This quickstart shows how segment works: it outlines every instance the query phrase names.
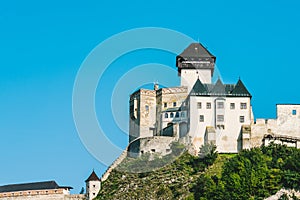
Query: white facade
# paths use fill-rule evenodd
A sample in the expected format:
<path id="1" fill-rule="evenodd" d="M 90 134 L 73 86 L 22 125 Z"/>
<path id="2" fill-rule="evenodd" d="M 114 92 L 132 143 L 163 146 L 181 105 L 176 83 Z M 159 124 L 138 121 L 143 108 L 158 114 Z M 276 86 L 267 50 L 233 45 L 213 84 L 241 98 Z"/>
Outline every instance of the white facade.
<path id="1" fill-rule="evenodd" d="M 86 189 L 87 199 L 90 200 L 94 199 L 98 194 L 100 190 L 101 184 L 102 183 L 98 180 L 94 180 L 86 182 Z"/>
<path id="2" fill-rule="evenodd" d="M 181 86 L 186 86 L 188 87 L 188 91 L 190 91 L 197 80 L 198 79 L 200 79 L 202 83 L 207 84 L 211 84 L 212 76 L 212 74 L 211 69 L 182 69 L 181 72 Z"/>
<path id="3" fill-rule="evenodd" d="M 234 153 L 238 152 L 239 148 L 239 144 L 238 143 L 241 131 L 242 125 L 251 125 L 251 109 L 250 98 L 244 97 L 204 97 L 201 96 L 197 97 L 191 97 L 190 99 L 189 112 L 190 110 L 189 123 L 190 127 L 189 134 L 192 138 L 192 143 L 197 151 L 205 142 L 210 142 L 205 140 L 206 129 L 209 127 L 214 127 L 216 135 L 215 138 L 216 139 L 215 143 L 217 147 L 218 152 L 230 153 Z"/>

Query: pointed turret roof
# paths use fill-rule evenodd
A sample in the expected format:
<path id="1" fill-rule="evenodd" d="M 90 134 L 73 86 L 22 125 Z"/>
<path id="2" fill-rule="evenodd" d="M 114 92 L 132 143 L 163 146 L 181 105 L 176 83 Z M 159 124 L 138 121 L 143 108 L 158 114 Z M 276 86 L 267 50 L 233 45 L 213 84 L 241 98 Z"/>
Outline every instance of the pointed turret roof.
<path id="1" fill-rule="evenodd" d="M 220 79 L 219 77 L 211 92 L 213 94 L 224 94 L 222 95 L 226 94 L 225 90 L 225 86 Z"/>
<path id="2" fill-rule="evenodd" d="M 219 78 L 215 84 L 204 84 L 198 79 L 195 83 L 190 93 L 190 96 L 219 96 L 238 97 L 252 97 L 251 95 L 240 79 L 237 83 L 238 84 L 223 84 L 223 83 Z"/>
<path id="3" fill-rule="evenodd" d="M 193 87 L 191 91 L 191 95 L 206 95 L 208 93 L 207 89 L 202 83 L 199 78 L 198 78 Z"/>
<path id="4" fill-rule="evenodd" d="M 233 89 L 231 94 L 239 96 L 250 96 L 251 98 L 251 95 L 241 80 L 239 79 L 234 89 Z"/>
<path id="5" fill-rule="evenodd" d="M 98 177 L 94 171 L 93 169 L 93 171 L 89 177 L 88 177 L 86 181 L 85 179 L 85 182 L 92 181 L 100 181 L 99 177 Z"/>

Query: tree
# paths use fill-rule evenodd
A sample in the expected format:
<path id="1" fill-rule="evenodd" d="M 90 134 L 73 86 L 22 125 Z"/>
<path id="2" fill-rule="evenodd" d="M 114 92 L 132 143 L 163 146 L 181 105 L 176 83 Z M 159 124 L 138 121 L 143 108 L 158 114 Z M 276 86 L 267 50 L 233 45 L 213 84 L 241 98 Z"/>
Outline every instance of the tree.
<path id="1" fill-rule="evenodd" d="M 84 194 L 84 190 L 85 192 L 84 188 L 85 187 L 82 187 L 79 194 Z"/>
<path id="2" fill-rule="evenodd" d="M 204 161 L 204 162 L 207 166 L 212 165 L 217 158 L 218 156 L 218 154 L 216 150 L 216 145 L 215 145 L 211 143 L 209 143 L 202 145 L 200 148 L 199 154 L 199 158 Z"/>

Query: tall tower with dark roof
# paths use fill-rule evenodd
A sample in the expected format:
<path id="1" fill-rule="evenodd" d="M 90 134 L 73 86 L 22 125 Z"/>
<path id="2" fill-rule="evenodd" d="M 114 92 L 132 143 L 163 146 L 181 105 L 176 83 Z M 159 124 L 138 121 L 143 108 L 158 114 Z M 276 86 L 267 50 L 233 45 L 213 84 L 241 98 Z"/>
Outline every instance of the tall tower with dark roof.
<path id="1" fill-rule="evenodd" d="M 216 57 L 209 52 L 202 44 L 198 43 L 192 43 L 179 55 L 176 58 L 176 65 L 178 69 L 178 74 L 181 78 L 181 86 L 187 86 L 189 91 L 190 91 L 198 78 L 201 82 L 205 84 L 210 84 L 212 79 L 216 58 Z"/>

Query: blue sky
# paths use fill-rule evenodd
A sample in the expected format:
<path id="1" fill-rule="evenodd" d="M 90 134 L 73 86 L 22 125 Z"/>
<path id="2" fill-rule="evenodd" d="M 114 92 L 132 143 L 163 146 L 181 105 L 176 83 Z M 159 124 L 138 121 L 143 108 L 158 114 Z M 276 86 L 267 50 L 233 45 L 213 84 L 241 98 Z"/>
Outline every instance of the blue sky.
<path id="1" fill-rule="evenodd" d="M 101 42 L 113 35 L 129 29 L 148 26 L 169 28 L 183 33 L 203 43 L 217 58 L 217 65 L 225 82 L 234 83 L 241 78 L 253 96 L 252 103 L 255 117 L 275 118 L 275 103 L 300 103 L 300 87 L 298 81 L 300 63 L 299 59 L 300 33 L 300 2 L 296 0 L 285 1 L 273 0 L 247 2 L 238 0 L 226 1 L 156 1 L 113 1 L 109 2 L 99 1 L 19 1 L 0 1 L 0 153 L 1 157 L 0 172 L 0 185 L 4 184 L 55 179 L 60 184 L 74 186 L 74 193 L 79 192 L 85 180 L 93 168 L 101 176 L 106 167 L 89 154 L 79 139 L 73 120 L 72 111 L 72 91 L 77 72 L 86 56 Z M 110 98 L 110 91 L 118 76 L 137 65 L 152 62 L 162 63 L 175 68 L 175 56 L 169 53 L 152 50 L 129 53 L 117 60 L 107 72 L 99 86 L 105 90 L 104 94 L 96 93 L 96 101 Z M 123 148 L 128 142 L 127 135 L 121 132 L 105 114 L 110 115 L 109 110 L 101 110 L 101 107 L 96 105 L 99 119 L 112 133 L 109 138 Z M 167 79 L 174 79 L 174 84 L 179 79 L 175 76 L 168 76 Z M 124 106 L 127 106 L 127 99 L 124 99 Z"/>

